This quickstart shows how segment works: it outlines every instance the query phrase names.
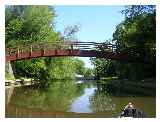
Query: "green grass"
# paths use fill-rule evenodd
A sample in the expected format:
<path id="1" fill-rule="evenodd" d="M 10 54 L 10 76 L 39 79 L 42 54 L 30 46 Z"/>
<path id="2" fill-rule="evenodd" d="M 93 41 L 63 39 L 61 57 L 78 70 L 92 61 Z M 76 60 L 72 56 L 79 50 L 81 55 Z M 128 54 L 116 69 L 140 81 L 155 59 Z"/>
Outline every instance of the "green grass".
<path id="1" fill-rule="evenodd" d="M 10 75 L 6 73 L 5 75 L 5 79 L 8 80 L 15 80 L 14 76 L 12 75 Z"/>

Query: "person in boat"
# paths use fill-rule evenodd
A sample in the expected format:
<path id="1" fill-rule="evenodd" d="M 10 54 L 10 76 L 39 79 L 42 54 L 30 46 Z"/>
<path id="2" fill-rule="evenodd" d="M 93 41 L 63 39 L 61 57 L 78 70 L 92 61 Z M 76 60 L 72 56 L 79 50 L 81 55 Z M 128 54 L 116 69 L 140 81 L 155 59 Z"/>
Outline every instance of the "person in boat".
<path id="1" fill-rule="evenodd" d="M 125 109 L 130 108 L 134 108 L 133 104 L 130 102 L 129 103 L 129 104 L 125 106 L 124 110 Z"/>
<path id="2" fill-rule="evenodd" d="M 128 105 L 126 105 L 121 115 L 121 116 L 128 117 L 134 117 L 136 113 L 136 109 L 132 103 L 130 102 L 129 101 Z"/>
<path id="3" fill-rule="evenodd" d="M 124 109 L 121 111 L 123 111 L 120 116 L 121 117 L 127 117 L 140 118 L 146 118 L 149 116 L 147 114 L 140 110 L 136 109 L 134 105 L 130 102 L 129 101 L 128 105 L 126 105 Z"/>

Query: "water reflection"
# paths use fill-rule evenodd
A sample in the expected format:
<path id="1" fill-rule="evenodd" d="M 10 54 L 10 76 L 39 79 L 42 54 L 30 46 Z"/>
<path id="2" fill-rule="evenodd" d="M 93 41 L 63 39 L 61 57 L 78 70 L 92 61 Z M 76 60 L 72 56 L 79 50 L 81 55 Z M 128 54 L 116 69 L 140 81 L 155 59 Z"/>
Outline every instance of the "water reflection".
<path id="1" fill-rule="evenodd" d="M 91 113 L 93 110 L 89 107 L 90 105 L 90 100 L 89 99 L 92 94 L 94 94 L 96 88 L 87 88 L 84 90 L 84 94 L 76 99 L 72 104 L 71 107 L 70 111 L 72 112 L 87 113 Z"/>
<path id="2" fill-rule="evenodd" d="M 100 84 L 93 81 L 91 82 L 86 81 L 84 82 L 78 82 L 68 80 L 62 81 L 55 82 L 55 80 L 51 86 L 44 90 L 37 89 L 34 85 L 34 87 L 27 87 L 15 88 L 9 103 L 6 103 L 6 117 L 117 117 L 122 108 L 130 101 L 133 101 L 133 103 L 136 103 L 137 107 L 143 110 L 145 110 L 145 112 L 149 114 L 149 117 L 155 117 L 155 98 L 153 97 L 120 97 L 110 96 L 108 89 L 106 85 L 107 84 Z"/>
<path id="3" fill-rule="evenodd" d="M 50 111 L 50 110 L 63 111 L 67 111 L 70 107 L 70 105 L 74 99 L 76 97 L 84 93 L 82 87 L 78 87 L 78 89 L 76 89 L 76 85 L 71 81 L 66 81 L 64 82 L 56 82 L 51 85 L 50 86 L 50 87 L 44 90 L 40 90 L 35 88 L 29 87 L 20 88 L 16 88 L 13 94 L 10 102 L 13 106 L 17 106 L 29 108 L 38 108 L 38 109 Z"/>

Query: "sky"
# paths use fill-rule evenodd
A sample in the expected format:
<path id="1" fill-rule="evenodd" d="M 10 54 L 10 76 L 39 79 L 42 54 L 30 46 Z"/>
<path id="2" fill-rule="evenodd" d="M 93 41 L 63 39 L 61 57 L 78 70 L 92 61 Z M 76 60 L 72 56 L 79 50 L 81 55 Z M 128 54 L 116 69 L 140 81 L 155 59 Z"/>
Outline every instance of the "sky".
<path id="1" fill-rule="evenodd" d="M 76 38 L 80 41 L 86 42 L 90 41 L 93 42 L 104 42 L 105 40 L 112 39 L 112 35 L 116 28 L 116 24 L 117 25 L 124 20 L 124 15 L 123 15 L 119 12 L 124 9 L 124 6 L 116 6 L 118 5 L 113 6 L 109 5 L 101 6 L 86 6 L 88 5 L 82 6 L 77 6 L 73 5 L 75 6 L 54 6 L 55 11 L 57 16 L 54 21 L 56 30 L 57 31 L 63 32 L 66 27 L 69 26 L 76 25 L 76 24 L 80 25 L 80 31 L 75 34 Z M 85 67 L 92 68 L 93 66 L 90 61 L 89 58 L 85 57 L 86 58 L 82 57 L 79 59 L 82 59 L 85 63 Z"/>

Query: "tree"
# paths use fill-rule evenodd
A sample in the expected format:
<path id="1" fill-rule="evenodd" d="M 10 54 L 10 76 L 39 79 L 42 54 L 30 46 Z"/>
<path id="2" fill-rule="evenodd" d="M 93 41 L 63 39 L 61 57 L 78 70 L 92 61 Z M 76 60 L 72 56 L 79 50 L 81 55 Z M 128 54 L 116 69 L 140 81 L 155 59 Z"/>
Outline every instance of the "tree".
<path id="1" fill-rule="evenodd" d="M 128 60 L 133 62 L 128 62 L 116 61 L 100 59 L 92 59 L 92 62 L 95 66 L 95 72 L 97 76 L 101 77 L 108 76 L 112 76 L 116 75 L 120 78 L 137 79 L 143 79 L 149 77 L 155 77 L 156 73 L 155 71 L 156 65 L 156 19 L 155 14 L 156 16 L 155 6 L 146 6 L 144 5 L 140 6 L 135 5 L 131 6 L 126 6 L 124 10 L 122 10 L 122 14 L 125 14 L 126 17 L 124 21 L 117 25 L 115 32 L 113 33 L 113 37 L 112 42 L 116 44 L 117 47 L 116 52 L 119 53 L 123 53 L 128 55 Z M 105 46 L 104 49 L 100 50 L 105 50 Z"/>
<path id="2" fill-rule="evenodd" d="M 74 26 L 69 28 L 66 35 L 62 35 L 58 32 L 55 31 L 54 26 L 54 20 L 56 16 L 53 7 L 47 6 L 23 6 L 19 5 L 17 6 L 7 6 L 6 9 L 6 22 L 5 26 L 6 32 L 6 48 L 9 47 L 22 46 L 20 45 L 42 42 L 44 42 L 65 41 L 66 39 L 70 39 L 74 33 L 78 31 L 78 26 Z M 13 66 L 16 73 L 16 76 L 29 77 L 37 79 L 41 79 L 40 80 L 45 87 L 45 85 L 44 84 L 55 78 L 56 79 L 73 78 L 73 77 L 75 73 L 75 64 L 72 58 L 40 58 L 36 59 L 24 60 L 16 62 L 12 62 L 12 66 Z M 80 72 L 82 72 L 81 69 Z"/>
<path id="3" fill-rule="evenodd" d="M 94 77 L 93 73 L 93 69 L 89 68 L 86 68 L 84 76 L 86 79 L 89 79 Z"/>
<path id="4" fill-rule="evenodd" d="M 59 36 L 58 33 L 53 30 L 54 26 L 53 21 L 55 16 L 54 12 L 53 8 L 52 10 L 49 6 L 12 6 L 6 8 L 6 46 L 9 47 L 20 44 L 26 43 L 30 43 L 42 41 L 54 41 L 58 40 Z"/>
<path id="5" fill-rule="evenodd" d="M 52 58 L 50 61 L 49 65 L 47 67 L 46 75 L 48 80 L 53 81 L 55 79 L 73 79 L 75 75 L 75 71 L 74 60 L 72 58 L 68 57 L 65 58 L 61 57 L 62 58 L 56 57 L 58 58 Z"/>
<path id="6" fill-rule="evenodd" d="M 123 12 L 126 16 L 126 18 L 122 23 L 117 26 L 116 30 L 113 35 L 113 40 L 117 45 L 117 51 L 122 52 L 127 52 L 129 57 L 133 60 L 138 58 L 140 60 L 144 62 L 145 63 L 138 63 L 140 62 L 134 63 L 130 63 L 126 64 L 118 63 L 120 64 L 116 66 L 122 68 L 118 68 L 122 74 L 129 76 L 129 78 L 136 79 L 142 79 L 145 77 L 155 77 L 155 56 L 156 50 L 155 52 L 156 38 L 156 33 L 155 6 L 127 6 L 125 10 L 123 10 Z M 126 67 L 127 68 L 121 67 L 122 65 Z"/>
<path id="7" fill-rule="evenodd" d="M 76 70 L 76 74 L 84 75 L 85 73 L 85 65 L 83 61 L 77 58 L 74 58 L 74 63 Z"/>
<path id="8" fill-rule="evenodd" d="M 131 5 L 129 6 L 125 6 L 125 9 L 121 11 L 123 15 L 124 13 L 126 17 L 126 18 L 130 18 L 131 19 L 135 17 L 136 16 L 143 15 L 141 14 L 155 13 L 156 12 L 156 8 L 155 5 Z"/>
<path id="9" fill-rule="evenodd" d="M 52 9 L 48 6 L 7 6 L 6 9 L 6 25 L 5 23 L 6 29 L 6 47 L 13 47 L 22 45 L 26 44 L 30 44 L 41 41 L 54 41 L 58 40 L 59 36 L 57 32 L 54 31 L 54 26 L 53 21 L 55 16 L 53 8 Z M 46 69 L 44 58 L 40 58 L 38 59 L 34 59 L 22 61 L 14 62 L 12 62 L 12 66 L 15 68 L 17 77 L 18 76 L 24 76 L 38 78 L 42 78 L 42 75 Z"/>
<path id="10" fill-rule="evenodd" d="M 98 78 L 102 77 L 106 77 L 115 76 L 116 74 L 115 68 L 115 64 L 114 61 L 112 61 L 108 59 L 102 59 L 92 58 L 91 61 L 94 66 L 94 75 Z"/>
<path id="11" fill-rule="evenodd" d="M 67 26 L 64 30 L 63 36 L 62 36 L 64 40 L 66 40 L 71 39 L 76 40 L 75 36 L 75 32 L 76 34 L 80 29 L 80 25 L 75 25 L 71 26 Z"/>

